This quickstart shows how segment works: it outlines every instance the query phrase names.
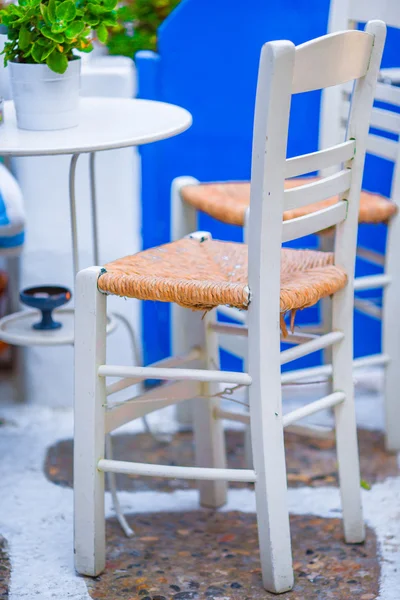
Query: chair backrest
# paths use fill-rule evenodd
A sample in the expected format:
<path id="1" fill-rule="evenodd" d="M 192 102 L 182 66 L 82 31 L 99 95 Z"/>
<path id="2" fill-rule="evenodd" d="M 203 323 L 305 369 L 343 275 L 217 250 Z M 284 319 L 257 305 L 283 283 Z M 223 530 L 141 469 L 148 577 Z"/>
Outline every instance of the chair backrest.
<path id="1" fill-rule="evenodd" d="M 400 29 L 400 0 L 331 0 L 328 27 L 329 33 L 355 27 L 360 23 L 373 19 L 379 19 L 385 22 L 387 26 Z M 349 87 L 345 86 L 344 91 L 338 87 L 324 90 L 322 95 L 319 144 L 320 148 L 328 147 L 342 139 L 348 114 L 348 99 Z M 383 95 L 387 97 L 385 101 L 393 105 L 393 110 L 387 109 L 387 119 L 383 118 L 382 109 L 374 108 L 371 125 L 375 127 L 374 122 L 381 123 L 377 128 L 383 132 L 398 133 L 398 126 L 393 130 L 393 123 L 399 118 L 395 116 L 399 111 L 398 98 L 400 94 L 397 90 L 382 92 L 382 84 L 378 85 L 376 100 L 380 100 Z M 396 163 L 400 158 L 400 144 L 386 144 L 384 138 L 378 138 L 383 141 L 368 145 L 367 152 L 392 161 Z M 396 193 L 393 179 L 390 197 L 400 205 L 400 189 Z M 391 145 L 391 152 L 387 151 Z"/>
<path id="2" fill-rule="evenodd" d="M 378 21 L 370 21 L 364 32 L 353 30 L 330 34 L 295 47 L 290 41 L 267 42 L 262 49 L 259 70 L 254 121 L 249 229 L 249 284 L 253 296 L 251 313 L 258 307 L 266 315 L 273 313 L 277 317 L 280 283 L 280 254 L 282 241 L 289 241 L 331 227 L 336 227 L 335 262 L 346 269 L 351 287 L 355 261 L 359 200 L 371 112 L 386 33 L 385 23 Z M 290 109 L 292 95 L 354 81 L 347 132 L 343 142 L 311 154 L 286 159 Z M 284 191 L 285 178 L 311 173 L 337 164 L 341 165 L 339 172 L 298 188 Z M 338 193 L 338 203 L 300 218 L 282 222 L 283 211 L 323 200 Z"/>

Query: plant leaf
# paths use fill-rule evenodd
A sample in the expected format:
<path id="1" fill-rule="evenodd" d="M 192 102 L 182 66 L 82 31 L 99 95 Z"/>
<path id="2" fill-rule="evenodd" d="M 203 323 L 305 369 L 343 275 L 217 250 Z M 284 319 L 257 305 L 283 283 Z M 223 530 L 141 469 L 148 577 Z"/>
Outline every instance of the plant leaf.
<path id="1" fill-rule="evenodd" d="M 66 37 L 71 39 L 77 37 L 83 30 L 85 26 L 84 22 L 80 20 L 77 20 L 70 24 L 66 30 L 65 29 L 65 33 Z"/>
<path id="2" fill-rule="evenodd" d="M 62 43 L 64 40 L 64 36 L 58 33 L 55 33 L 51 31 L 52 30 L 47 27 L 42 27 L 41 31 L 42 35 L 49 39 L 50 39 L 58 43 Z"/>
<path id="3" fill-rule="evenodd" d="M 56 49 L 55 48 L 47 58 L 46 63 L 50 69 L 57 73 L 62 74 L 65 72 L 68 66 L 68 62 L 67 57 Z"/>
<path id="4" fill-rule="evenodd" d="M 371 485 L 370 483 L 363 479 L 362 478 L 360 484 L 362 489 L 369 491 L 370 491 L 372 486 Z"/>
<path id="5" fill-rule="evenodd" d="M 23 50 L 27 49 L 30 44 L 31 38 L 31 34 L 28 30 L 25 25 L 23 25 L 20 30 L 19 35 L 19 47 L 22 51 Z"/>
<path id="6" fill-rule="evenodd" d="M 48 16 L 48 7 L 45 5 L 41 3 L 40 6 L 40 11 L 43 17 L 43 19 L 46 25 L 51 26 L 51 22 Z"/>
<path id="7" fill-rule="evenodd" d="M 36 43 L 33 46 L 32 52 L 31 54 L 36 63 L 40 63 L 42 60 L 42 56 L 44 49 L 44 47 Z"/>
<path id="8" fill-rule="evenodd" d="M 94 15 L 100 15 L 106 12 L 108 12 L 109 11 L 102 6 L 97 4 L 92 3 L 94 2 L 89 2 L 87 6 L 88 10 Z"/>
<path id="9" fill-rule="evenodd" d="M 56 7 L 56 15 L 57 19 L 67 21 L 71 21 L 75 18 L 76 14 L 76 10 L 75 5 L 71 0 L 66 0 L 60 4 Z"/>
<path id="10" fill-rule="evenodd" d="M 99 18 L 95 16 L 87 16 L 86 18 L 85 16 L 85 20 L 90 26 L 94 27 L 98 25 L 99 23 Z"/>
<path id="11" fill-rule="evenodd" d="M 68 22 L 66 21 L 61 20 L 57 20 L 52 24 L 51 29 L 51 31 L 54 33 L 58 34 L 63 32 L 67 29 L 68 25 Z"/>
<path id="12" fill-rule="evenodd" d="M 55 0 L 49 0 L 49 2 L 47 6 L 48 10 L 47 9 L 47 14 L 50 21 L 52 24 L 56 19 L 56 5 Z"/>
<path id="13" fill-rule="evenodd" d="M 97 28 L 96 30 L 97 36 L 100 42 L 105 44 L 108 38 L 108 32 L 107 27 L 103 24 L 105 23 L 101 23 Z"/>
<path id="14" fill-rule="evenodd" d="M 104 7 L 108 10 L 112 10 L 116 8 L 117 4 L 117 0 L 104 0 Z"/>
<path id="15" fill-rule="evenodd" d="M 53 51 L 56 46 L 56 44 L 52 43 L 54 44 L 50 44 L 47 48 L 44 48 L 41 57 L 41 62 L 44 62 L 47 58 Z"/>

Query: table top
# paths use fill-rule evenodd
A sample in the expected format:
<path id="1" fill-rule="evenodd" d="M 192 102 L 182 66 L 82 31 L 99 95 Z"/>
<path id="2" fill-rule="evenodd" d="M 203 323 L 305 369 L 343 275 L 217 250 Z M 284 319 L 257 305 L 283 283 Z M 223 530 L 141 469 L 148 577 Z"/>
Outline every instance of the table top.
<path id="1" fill-rule="evenodd" d="M 0 126 L 0 155 L 19 156 L 30 156 L 53 155 L 81 153 L 122 148 L 150 143 L 171 137 L 184 131 L 190 127 L 192 120 L 190 113 L 183 108 L 167 103 L 139 99 L 86 97 L 80 99 L 80 122 L 77 127 L 54 131 L 28 131 L 17 128 L 13 102 L 5 102 L 5 113 L 4 124 Z"/>

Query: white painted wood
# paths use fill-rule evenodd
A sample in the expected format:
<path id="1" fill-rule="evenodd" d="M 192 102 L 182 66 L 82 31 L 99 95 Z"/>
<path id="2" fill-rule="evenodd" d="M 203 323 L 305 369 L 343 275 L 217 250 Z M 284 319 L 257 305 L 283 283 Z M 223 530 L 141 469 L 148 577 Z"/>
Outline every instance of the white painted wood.
<path id="1" fill-rule="evenodd" d="M 329 176 L 295 188 L 285 190 L 284 195 L 284 210 L 289 210 L 306 206 L 335 196 L 344 192 L 349 189 L 351 181 L 351 171 L 347 169 Z"/>
<path id="2" fill-rule="evenodd" d="M 400 221 L 398 213 L 391 220 L 388 227 L 387 248 L 385 271 L 391 278 L 391 284 L 384 287 L 383 296 L 382 351 L 391 358 L 387 365 L 385 375 L 385 423 L 386 445 L 389 450 L 400 452 L 400 404 L 399 400 L 400 380 L 400 334 L 399 319 L 396 318 L 398 310 L 400 291 L 400 274 L 399 270 L 400 242 Z M 392 185 L 392 200 L 400 206 L 400 144 L 399 142 L 397 160 L 395 164 Z"/>
<path id="3" fill-rule="evenodd" d="M 363 290 L 370 289 L 384 288 L 392 283 L 392 276 L 387 274 L 378 274 L 367 276 L 357 277 L 354 282 L 354 290 L 357 291 Z"/>
<path id="4" fill-rule="evenodd" d="M 200 359 L 202 353 L 199 348 L 194 348 L 186 355 L 169 357 L 152 364 L 148 366 L 167 368 L 174 367 L 179 367 Z M 141 379 L 130 378 L 126 379 L 122 379 L 107 386 L 106 390 L 107 396 L 132 386 L 143 380 Z"/>
<path id="5" fill-rule="evenodd" d="M 345 400 L 345 394 L 342 392 L 333 392 L 333 393 L 319 400 L 312 402 L 283 416 L 283 425 L 285 427 L 294 423 L 317 412 L 331 408 L 340 404 Z"/>
<path id="6" fill-rule="evenodd" d="M 378 83 L 376 88 L 375 99 L 381 101 L 386 102 L 395 106 L 400 106 L 400 88 L 382 83 Z"/>
<path id="7" fill-rule="evenodd" d="M 333 430 L 324 426 L 314 425 L 288 425 L 285 429 L 287 432 L 302 436 L 311 436 L 323 439 L 332 439 Z M 240 413 L 218 409 L 215 414 L 219 418 L 241 423 L 248 425 L 250 422 L 250 415 L 247 413 Z"/>
<path id="8" fill-rule="evenodd" d="M 290 330 L 285 338 L 282 334 L 281 337 L 281 342 L 284 342 L 288 344 L 301 344 L 318 338 L 317 334 L 305 332 L 299 329 L 295 329 L 292 333 Z"/>
<path id="9" fill-rule="evenodd" d="M 331 147 L 320 150 L 319 151 L 288 159 L 286 163 L 286 178 L 290 178 L 295 177 L 316 171 L 320 171 L 347 161 L 351 159 L 354 155 L 355 147 L 355 140 L 348 140 L 344 142 Z"/>
<path id="10" fill-rule="evenodd" d="M 269 592 L 279 593 L 289 590 L 293 587 L 293 577 L 289 521 L 288 516 L 286 471 L 283 432 L 279 350 L 280 346 L 280 321 L 279 308 L 280 286 L 280 263 L 282 232 L 282 221 L 288 123 L 290 109 L 295 52 L 293 44 L 284 41 L 268 43 L 262 48 L 258 78 L 253 139 L 251 193 L 248 237 L 249 241 L 249 285 L 252 296 L 248 312 L 249 342 L 248 369 L 253 382 L 249 389 L 253 459 L 257 480 L 255 487 L 258 528 L 263 584 Z"/>
<path id="11" fill-rule="evenodd" d="M 379 129 L 397 134 L 400 134 L 400 115 L 392 112 L 391 111 L 378 108 L 374 108 L 372 112 L 371 121 L 371 126 Z"/>
<path id="12" fill-rule="evenodd" d="M 323 349 L 338 343 L 346 336 L 342 331 L 334 331 L 315 338 L 309 341 L 289 349 L 285 350 L 280 353 L 280 361 L 281 365 L 285 364 L 292 361 L 316 351 Z"/>
<path id="13" fill-rule="evenodd" d="M 215 411 L 220 407 L 220 397 L 206 398 L 221 392 L 219 383 L 203 383 L 203 393 L 205 397 L 194 404 L 194 434 L 196 467 L 226 469 L 226 454 L 224 430 L 221 420 L 217 418 Z M 202 506 L 217 508 L 226 503 L 227 493 L 227 482 L 219 479 L 199 482 L 200 502 Z M 220 368 L 218 340 L 218 335 L 213 329 L 216 316 L 216 310 L 207 313 L 204 318 L 206 359 L 206 367 L 211 370 Z"/>
<path id="14" fill-rule="evenodd" d="M 357 79 L 364 76 L 367 72 L 373 43 L 373 36 L 366 32 L 353 30 L 333 33 L 305 43 L 297 47 L 293 80 L 293 93 L 295 94 L 339 85 L 351 80 Z"/>
<path id="15" fill-rule="evenodd" d="M 383 306 L 382 344 L 386 358 L 391 354 L 391 359 L 386 368 L 385 375 L 385 401 L 387 446 L 392 450 L 400 450 L 400 430 L 395 424 L 399 421 L 398 396 L 397 392 L 400 384 L 400 351 L 399 344 L 400 334 L 393 316 L 399 295 L 399 286 L 397 272 L 398 255 L 400 250 L 398 216 L 389 222 L 386 250 L 385 274 L 391 278 L 391 284 L 384 287 Z M 351 20 L 354 28 L 357 21 L 366 21 L 372 18 L 380 18 L 392 27 L 400 28 L 400 8 L 398 0 L 331 0 L 329 31 L 346 28 Z M 323 91 L 320 145 L 323 147 L 337 142 L 343 125 L 340 120 L 346 119 L 346 108 L 342 108 L 342 102 L 348 106 L 346 99 L 351 92 L 351 85 L 344 84 L 345 95 L 337 87 Z M 396 173 L 399 161 L 399 143 L 370 133 L 367 142 L 367 151 L 395 163 L 391 194 L 391 198 L 394 202 L 399 203 L 400 188 L 396 181 Z M 399 132 L 399 115 L 394 111 L 378 108 L 373 108 L 371 122 L 372 126 L 384 131 Z M 378 82 L 375 92 L 375 99 L 396 106 L 400 106 L 400 88 L 385 82 Z M 368 313 L 372 318 L 379 318 L 378 310 L 356 298 L 356 308 Z M 377 287 L 378 280 L 363 278 L 363 282 L 355 281 L 356 289 L 370 289 L 367 284 Z M 374 263 L 373 257 L 363 253 L 362 257 Z M 389 73 L 381 71 L 381 75 L 390 77 Z M 380 259 L 376 264 L 383 264 Z"/>
<path id="16" fill-rule="evenodd" d="M 241 336 L 225 334 L 219 334 L 218 337 L 219 347 L 224 350 L 236 356 L 243 358 L 247 357 L 247 351 L 248 343 L 247 338 Z"/>
<path id="17" fill-rule="evenodd" d="M 360 483 L 355 422 L 352 373 L 353 272 L 355 260 L 358 208 L 370 113 L 385 33 L 384 23 L 368 23 L 367 30 L 374 41 L 366 75 L 356 84 L 350 117 L 348 137 L 356 140 L 356 152 L 343 167 L 352 171 L 349 193 L 327 212 L 322 211 L 294 224 L 290 234 L 295 238 L 327 226 L 337 225 L 335 261 L 346 269 L 350 284 L 334 296 L 332 332 L 280 354 L 280 264 L 283 233 L 284 185 L 288 128 L 296 55 L 300 52 L 301 60 L 297 62 L 297 73 L 304 72 L 305 82 L 298 83 L 297 92 L 322 79 L 322 84 L 363 68 L 370 38 L 362 35 L 343 36 L 354 55 L 348 67 L 343 66 L 340 53 L 334 58 L 337 42 L 319 40 L 297 50 L 290 41 L 272 42 L 264 45 L 261 54 L 254 125 L 250 210 L 248 227 L 250 304 L 248 314 L 248 334 L 249 340 L 248 373 L 220 372 L 218 368 L 217 332 L 208 322 L 214 315 L 206 317 L 208 369 L 147 368 L 106 365 L 102 355 L 100 367 L 94 353 L 100 353 L 99 345 L 88 343 L 88 361 L 91 379 L 103 382 L 100 395 L 96 387 L 90 406 L 96 405 L 101 412 L 101 434 L 104 438 L 105 377 L 110 376 L 134 379 L 174 379 L 181 382 L 180 390 L 194 380 L 200 382 L 207 398 L 220 382 L 249 386 L 249 399 L 254 469 L 243 470 L 155 465 L 108 460 L 97 451 L 97 469 L 122 473 L 214 480 L 255 481 L 255 488 L 263 584 L 268 591 L 279 593 L 292 589 L 293 577 L 287 498 L 283 427 L 319 410 L 335 406 L 338 455 L 345 534 L 348 542 L 362 542 L 364 533 L 360 500 Z M 323 399 L 283 416 L 280 363 L 331 344 L 334 348 L 332 370 L 334 391 Z M 208 435 L 207 447 L 199 445 L 198 461 L 216 463 L 223 452 L 218 403 L 206 398 L 196 426 L 196 438 Z M 187 319 L 180 322 L 185 331 L 180 354 L 190 352 L 191 348 L 205 346 L 198 325 L 201 317 L 186 310 Z M 140 401 L 147 409 L 158 399 L 154 396 L 130 401 L 125 418 L 136 417 Z M 94 307 L 81 301 L 81 316 L 90 312 L 90 323 L 96 323 Z M 311 59 L 308 68 L 317 66 L 322 73 L 308 74 L 303 70 L 304 55 Z M 318 52 L 326 55 L 326 64 L 317 59 Z M 100 295 L 93 284 L 94 297 L 97 302 Z M 212 502 L 216 504 L 215 487 Z M 97 421 L 90 419 L 91 428 Z"/>
<path id="18" fill-rule="evenodd" d="M 126 423 L 172 404 L 178 404 L 179 402 L 198 397 L 201 393 L 201 386 L 199 382 L 185 381 L 183 382 L 173 382 L 155 387 L 142 394 L 124 402 L 113 406 L 107 410 L 105 418 L 105 431 L 108 433 L 116 429 Z"/>
<path id="19" fill-rule="evenodd" d="M 372 112 L 370 123 L 371 127 L 396 134 L 399 134 L 400 130 L 400 115 L 393 112 L 391 110 L 378 108 L 375 107 Z M 345 126 L 347 123 L 350 105 L 350 101 L 344 101 L 341 105 L 340 110 L 341 118 Z M 373 141 L 370 141 L 367 145 L 367 151 L 373 152 Z"/>
<path id="20" fill-rule="evenodd" d="M 354 309 L 357 311 L 367 315 L 378 320 L 382 320 L 382 311 L 381 307 L 376 305 L 373 301 L 363 298 L 358 298 L 357 295 L 354 299 Z"/>
<path id="21" fill-rule="evenodd" d="M 209 326 L 210 330 L 219 334 L 231 335 L 235 335 L 241 337 L 248 337 L 248 329 L 246 326 L 227 323 L 223 323 L 212 321 Z"/>
<path id="22" fill-rule="evenodd" d="M 217 308 L 218 312 L 218 313 L 222 314 L 227 317 L 237 321 L 243 323 L 246 321 L 247 313 L 247 311 L 238 310 L 238 309 L 231 307 L 225 306 L 221 306 Z"/>
<path id="23" fill-rule="evenodd" d="M 356 250 L 359 203 L 368 134 L 368 125 L 372 109 L 377 78 L 386 35 L 385 25 L 377 20 L 367 24 L 366 31 L 374 35 L 374 43 L 366 76 L 356 82 L 354 89 L 348 127 L 347 137 L 356 139 L 356 154 L 351 162 L 352 182 L 348 195 L 348 212 L 346 220 L 337 227 L 335 242 L 335 262 L 345 268 L 348 275 L 347 286 L 333 296 L 332 309 L 332 326 L 334 331 L 342 331 L 346 334 L 342 341 L 334 346 L 332 351 L 333 389 L 343 391 L 346 401 L 335 407 L 336 439 L 344 528 L 346 542 L 355 543 L 363 541 L 365 534 L 362 513 L 359 464 L 354 401 L 354 386 L 351 366 L 353 358 L 353 337 L 354 261 Z"/>
<path id="24" fill-rule="evenodd" d="M 318 232 L 332 227 L 345 220 L 347 212 L 347 201 L 341 200 L 335 204 L 311 214 L 286 221 L 283 224 L 282 241 L 286 242 Z"/>
<path id="25" fill-rule="evenodd" d="M 380 366 L 384 366 L 388 364 L 391 360 L 390 356 L 386 354 L 379 354 L 375 355 L 371 355 L 363 357 L 356 358 L 353 362 L 353 368 L 360 368 Z"/>
<path id="26" fill-rule="evenodd" d="M 123 474 L 134 474 L 143 476 L 162 477 L 177 479 L 215 480 L 246 482 L 256 482 L 256 475 L 254 471 L 243 469 L 215 469 L 195 467 L 187 467 L 163 465 L 154 465 L 145 463 L 141 463 L 118 461 L 112 461 L 103 459 L 98 462 L 98 469 L 104 472 L 111 471 Z"/>
<path id="27" fill-rule="evenodd" d="M 323 328 L 323 332 L 332 331 L 332 297 L 325 297 L 320 303 L 320 320 Z M 319 250 L 326 252 L 334 252 L 334 235 L 323 234 L 325 235 L 319 236 Z M 332 347 L 328 345 L 323 351 L 323 362 L 326 364 L 332 364 Z"/>
<path id="28" fill-rule="evenodd" d="M 397 0 L 349 0 L 348 13 L 348 17 L 355 21 L 366 22 L 372 19 L 380 19 L 385 22 L 388 26 L 400 28 L 400 12 Z"/>
<path id="29" fill-rule="evenodd" d="M 168 380 L 195 381 L 229 383 L 244 385 L 251 385 L 251 378 L 248 374 L 235 372 L 200 369 L 170 369 L 164 368 L 120 366 L 116 365 L 101 365 L 98 370 L 99 376 L 104 377 L 110 376 L 119 377 L 137 378 L 137 380 L 156 379 Z"/>
<path id="30" fill-rule="evenodd" d="M 371 133 L 368 137 L 367 145 L 369 153 L 373 154 L 380 157 L 393 162 L 397 160 L 398 152 L 398 143 L 393 140 L 381 137 Z"/>
<path id="31" fill-rule="evenodd" d="M 200 183 L 198 180 L 192 177 L 180 177 L 173 180 L 171 188 L 171 228 L 170 237 L 172 241 L 184 238 L 185 236 L 198 229 L 197 224 L 197 211 L 190 205 L 185 203 L 181 195 L 181 189 L 188 185 L 196 185 Z M 193 344 L 193 339 L 200 339 L 204 333 L 199 319 L 196 320 L 195 330 L 192 335 L 191 329 L 194 325 L 193 319 L 186 309 L 181 307 L 176 304 L 171 304 L 171 313 L 170 332 L 172 355 L 179 355 L 188 351 Z M 176 410 L 176 418 L 181 428 L 186 429 L 192 427 L 193 408 L 193 403 L 189 402 L 184 402 L 177 405 Z"/>
<path id="32" fill-rule="evenodd" d="M 100 270 L 97 266 L 79 272 L 76 283 L 75 342 L 75 392 L 74 407 L 75 419 L 74 442 L 74 539 L 75 567 L 79 574 L 95 576 L 102 572 L 105 566 L 105 526 L 104 503 L 104 475 L 98 469 L 98 460 L 104 458 L 105 446 L 105 427 L 104 420 L 106 397 L 105 380 L 98 376 L 98 367 L 106 360 L 106 297 L 97 290 L 97 281 Z"/>
<path id="33" fill-rule="evenodd" d="M 332 364 L 324 364 L 324 365 L 302 369 L 295 370 L 282 373 L 281 381 L 283 385 L 293 383 L 307 379 L 316 380 L 323 380 L 324 377 L 329 377 L 332 373 Z M 378 366 L 387 365 L 390 359 L 388 355 L 382 354 L 379 354 L 356 358 L 353 362 L 353 369 Z"/>
<path id="34" fill-rule="evenodd" d="M 80 111 L 79 126 L 70 129 L 47 132 L 43 135 L 34 135 L 30 132 L 17 128 L 13 102 L 9 101 L 5 102 L 5 115 L 0 142 L 0 155 L 21 156 L 40 156 L 60 154 L 71 154 L 123 148 L 149 143 L 168 138 L 184 131 L 190 127 L 192 120 L 190 113 L 184 109 L 167 103 L 127 98 L 90 98 L 80 98 Z M 111 113 L 114 119 L 108 118 Z"/>
<path id="35" fill-rule="evenodd" d="M 357 248 L 357 257 L 372 263 L 373 264 L 379 266 L 385 266 L 385 256 L 373 250 L 359 246 Z"/>

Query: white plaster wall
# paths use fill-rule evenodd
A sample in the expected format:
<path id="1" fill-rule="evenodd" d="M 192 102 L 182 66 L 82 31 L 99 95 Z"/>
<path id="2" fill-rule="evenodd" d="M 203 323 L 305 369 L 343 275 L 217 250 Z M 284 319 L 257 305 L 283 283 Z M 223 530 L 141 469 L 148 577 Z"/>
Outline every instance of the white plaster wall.
<path id="1" fill-rule="evenodd" d="M 24 194 L 27 217 L 26 242 L 22 263 L 22 287 L 38 284 L 60 284 L 73 287 L 73 281 L 68 186 L 69 157 L 14 158 L 13 168 Z M 100 259 L 102 263 L 136 251 L 140 248 L 139 169 L 139 158 L 135 149 L 97 153 L 96 163 L 100 241 Z M 27 400 L 31 403 L 61 407 L 71 405 L 73 394 L 73 347 L 35 347 L 26 349 Z M 99 57 L 84 62 L 82 72 L 82 95 L 91 96 L 131 97 L 135 92 L 136 85 L 133 61 L 115 57 Z M 78 161 L 77 180 L 78 231 L 80 246 L 81 268 L 93 264 L 91 253 L 92 244 L 89 199 L 88 158 L 82 155 Z M 109 338 L 109 360 L 123 364 L 131 363 L 129 339 L 123 327 L 119 327 Z M 125 315 L 139 333 L 139 313 L 137 303 L 112 298 L 109 305 Z M 0 85 L 7 89 L 6 73 L 1 68 Z"/>

